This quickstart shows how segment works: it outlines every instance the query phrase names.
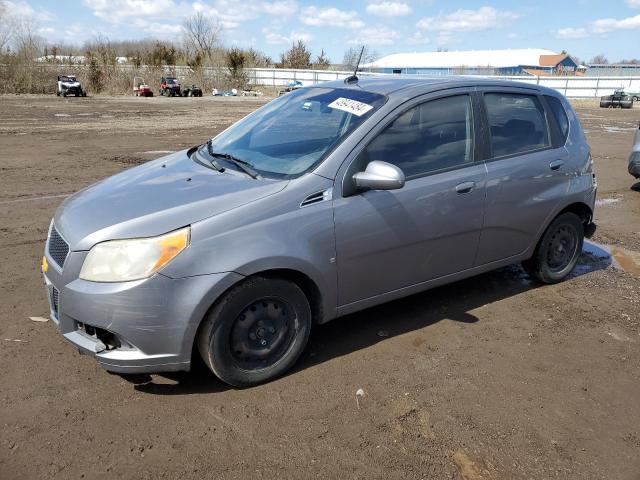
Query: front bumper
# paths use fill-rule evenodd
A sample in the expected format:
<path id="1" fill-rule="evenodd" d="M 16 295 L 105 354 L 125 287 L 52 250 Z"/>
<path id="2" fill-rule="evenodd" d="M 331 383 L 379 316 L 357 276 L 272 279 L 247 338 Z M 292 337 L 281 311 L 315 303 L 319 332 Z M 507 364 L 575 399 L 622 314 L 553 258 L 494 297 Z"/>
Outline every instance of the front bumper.
<path id="1" fill-rule="evenodd" d="M 143 373 L 189 370 L 193 345 L 198 326 L 212 303 L 228 288 L 243 277 L 235 273 L 223 273 L 174 279 L 158 274 L 144 280 L 119 283 L 103 283 L 89 282 L 76 277 L 86 252 L 71 252 L 64 265 L 64 271 L 57 269 L 53 261 L 47 256 L 50 267 L 44 277 L 51 309 L 50 315 L 63 336 L 81 352 L 95 358 L 105 370 L 121 373 Z M 112 341 L 105 341 L 105 334 Z"/>

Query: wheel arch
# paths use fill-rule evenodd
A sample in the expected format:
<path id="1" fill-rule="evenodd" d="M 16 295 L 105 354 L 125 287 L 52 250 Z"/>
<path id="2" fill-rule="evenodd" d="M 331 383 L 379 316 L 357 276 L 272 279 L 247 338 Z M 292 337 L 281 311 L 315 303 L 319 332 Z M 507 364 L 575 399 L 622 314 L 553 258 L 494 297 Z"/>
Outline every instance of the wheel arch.
<path id="1" fill-rule="evenodd" d="M 556 214 L 551 220 L 549 224 L 555 220 L 558 216 L 564 213 L 574 213 L 580 218 L 582 222 L 585 227 L 591 223 L 593 216 L 593 212 L 591 208 L 585 203 L 581 202 L 574 202 L 563 209 Z M 545 231 L 548 226 L 548 224 L 545 228 Z"/>
<path id="2" fill-rule="evenodd" d="M 312 317 L 312 322 L 315 324 L 326 322 L 323 304 L 323 298 L 321 290 L 315 281 L 302 271 L 290 268 L 273 268 L 264 270 L 257 271 L 249 275 L 240 277 L 234 282 L 227 286 L 212 302 L 198 321 L 191 343 L 191 353 L 192 361 L 197 351 L 197 343 L 200 331 L 204 321 L 214 307 L 234 288 L 252 278 L 258 277 L 275 278 L 285 279 L 297 285 L 303 292 L 309 301 Z"/>
<path id="3" fill-rule="evenodd" d="M 550 225 L 555 221 L 557 217 L 565 213 L 574 213 L 580 218 L 586 233 L 588 232 L 587 227 L 591 224 L 593 217 L 593 210 L 585 203 L 580 201 L 576 201 L 564 207 L 548 217 L 548 219 L 543 226 L 538 232 L 534 242 L 529 247 L 525 256 L 525 258 L 530 258 Z M 584 235 L 587 237 L 591 235 Z"/>

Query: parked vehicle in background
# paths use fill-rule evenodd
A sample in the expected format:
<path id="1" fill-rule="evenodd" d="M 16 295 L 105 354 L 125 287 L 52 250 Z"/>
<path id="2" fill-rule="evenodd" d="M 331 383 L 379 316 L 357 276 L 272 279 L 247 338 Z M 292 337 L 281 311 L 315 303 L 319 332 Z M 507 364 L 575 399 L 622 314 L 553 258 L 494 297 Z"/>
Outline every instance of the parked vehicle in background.
<path id="1" fill-rule="evenodd" d="M 633 108 L 634 97 L 623 90 L 621 89 L 615 91 L 613 95 L 605 96 L 601 97 L 600 102 L 600 108 L 618 108 L 629 109 Z"/>
<path id="2" fill-rule="evenodd" d="M 554 283 L 563 280 L 573 269 L 582 250 L 584 236 L 592 233 L 596 186 L 589 146 L 573 109 L 562 95 L 548 88 L 516 82 L 471 78 L 407 78 L 386 76 L 333 82 L 302 88 L 270 102 L 200 146 L 195 146 L 125 171 L 70 196 L 59 207 L 51 223 L 42 264 L 52 318 L 66 339 L 110 371 L 127 373 L 189 370 L 194 348 L 217 377 L 234 386 L 254 385 L 284 374 L 303 352 L 313 325 L 395 299 L 518 262 L 539 282 Z"/>
<path id="3" fill-rule="evenodd" d="M 160 95 L 165 95 L 173 97 L 174 96 L 181 96 L 181 88 L 180 84 L 177 79 L 178 78 L 172 77 L 162 77 L 160 87 Z"/>
<path id="4" fill-rule="evenodd" d="M 183 90 L 182 95 L 185 97 L 202 97 L 202 89 L 192 84 L 191 86 L 187 87 Z"/>
<path id="5" fill-rule="evenodd" d="M 57 77 L 57 87 L 56 92 L 57 96 L 61 96 L 66 97 L 70 95 L 86 97 L 86 92 L 82 88 L 75 75 L 61 75 Z"/>
<path id="6" fill-rule="evenodd" d="M 134 77 L 133 86 L 133 91 L 135 96 L 149 97 L 153 97 L 153 92 L 150 86 L 146 84 L 142 77 Z"/>
<path id="7" fill-rule="evenodd" d="M 238 94 L 238 90 L 234 88 L 231 89 L 226 91 L 221 91 L 216 88 L 212 88 L 212 96 L 222 96 L 226 97 L 233 96 L 237 96 Z"/>
<path id="8" fill-rule="evenodd" d="M 287 86 L 283 89 L 282 89 L 278 92 L 278 96 L 281 96 L 292 91 L 302 88 L 303 86 L 302 82 L 298 81 L 299 80 L 296 80 L 289 82 Z"/>
<path id="9" fill-rule="evenodd" d="M 628 170 L 631 175 L 636 179 L 640 178 L 640 123 L 636 130 L 634 138 L 634 144 L 629 159 L 628 166 Z"/>

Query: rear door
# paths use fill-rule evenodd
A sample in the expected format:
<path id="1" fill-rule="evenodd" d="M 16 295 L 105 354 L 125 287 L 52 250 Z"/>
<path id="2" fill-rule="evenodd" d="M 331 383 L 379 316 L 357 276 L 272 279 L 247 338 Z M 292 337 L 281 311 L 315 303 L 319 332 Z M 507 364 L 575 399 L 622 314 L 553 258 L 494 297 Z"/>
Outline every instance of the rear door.
<path id="1" fill-rule="evenodd" d="M 464 89 L 456 89 L 410 101 L 390 116 L 389 121 L 373 130 L 345 163 L 337 177 L 342 180 L 342 192 L 334 196 L 334 209 L 340 306 L 345 305 L 470 268 L 474 262 L 481 229 L 484 204 L 485 167 L 475 154 L 473 101 L 470 92 Z M 386 191 L 356 191 L 352 179 L 353 174 L 364 169 L 372 160 L 380 160 L 397 165 L 406 174 L 406 184 L 402 189 Z"/>
<path id="2" fill-rule="evenodd" d="M 527 89 L 507 88 L 493 89 L 487 88 L 479 91 L 486 126 L 484 137 L 488 147 L 486 205 L 484 225 L 480 241 L 476 265 L 481 265 L 519 255 L 528 249 L 562 197 L 566 195 L 569 183 L 568 178 L 570 171 L 566 163 L 568 154 L 564 146 L 554 145 L 551 134 L 552 120 L 545 110 L 544 101 L 537 91 Z"/>

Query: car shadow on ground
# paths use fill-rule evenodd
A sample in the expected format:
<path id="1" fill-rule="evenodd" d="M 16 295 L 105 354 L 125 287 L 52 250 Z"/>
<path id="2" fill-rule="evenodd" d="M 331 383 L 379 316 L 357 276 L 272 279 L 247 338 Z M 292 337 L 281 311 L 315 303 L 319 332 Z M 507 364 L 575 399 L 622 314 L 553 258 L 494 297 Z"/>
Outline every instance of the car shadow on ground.
<path id="1" fill-rule="evenodd" d="M 636 183 L 630 187 L 630 189 L 636 192 L 640 192 L 640 182 L 638 182 Z"/>
<path id="2" fill-rule="evenodd" d="M 478 323 L 479 319 L 472 313 L 475 309 L 543 286 L 533 281 L 518 264 L 507 267 L 358 312 L 314 327 L 307 348 L 293 369 L 285 375 L 288 376 L 335 358 L 369 347 L 393 337 L 425 328 L 443 320 L 448 320 L 470 324 Z M 124 378 L 133 383 L 136 390 L 146 393 L 161 395 L 184 395 L 222 392 L 231 388 L 215 378 L 199 358 L 194 357 L 191 371 L 153 375 L 129 375 Z M 593 242 L 586 242 L 579 262 L 569 279 L 608 267 L 613 263 L 609 253 Z"/>

